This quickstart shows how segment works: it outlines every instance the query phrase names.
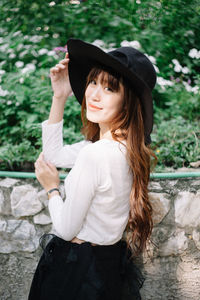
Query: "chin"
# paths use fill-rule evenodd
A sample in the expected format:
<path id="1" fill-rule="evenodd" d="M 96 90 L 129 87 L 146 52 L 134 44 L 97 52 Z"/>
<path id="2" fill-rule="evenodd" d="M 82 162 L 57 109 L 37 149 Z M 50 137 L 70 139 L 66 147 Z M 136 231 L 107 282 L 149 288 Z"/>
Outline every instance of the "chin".
<path id="1" fill-rule="evenodd" d="M 98 119 L 93 116 L 91 116 L 91 115 L 87 113 L 86 116 L 87 120 L 94 123 L 98 123 L 99 122 Z"/>

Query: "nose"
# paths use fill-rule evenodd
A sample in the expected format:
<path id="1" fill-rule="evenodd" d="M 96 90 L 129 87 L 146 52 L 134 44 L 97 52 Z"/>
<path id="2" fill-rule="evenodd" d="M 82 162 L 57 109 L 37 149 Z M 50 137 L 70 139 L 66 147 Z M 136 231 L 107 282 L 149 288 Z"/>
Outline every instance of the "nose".
<path id="1" fill-rule="evenodd" d="M 92 100 L 97 101 L 99 101 L 101 96 L 101 86 L 100 85 L 96 85 L 94 89 L 93 90 L 92 94 L 91 95 Z"/>

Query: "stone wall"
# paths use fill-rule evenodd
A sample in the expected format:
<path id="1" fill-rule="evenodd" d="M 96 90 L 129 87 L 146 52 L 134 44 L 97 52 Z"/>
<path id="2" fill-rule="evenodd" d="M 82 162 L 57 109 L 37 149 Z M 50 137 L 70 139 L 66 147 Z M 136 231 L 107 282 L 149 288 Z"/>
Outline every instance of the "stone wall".
<path id="1" fill-rule="evenodd" d="M 170 300 L 174 299 L 179 300 L 200 300 L 200 294 L 200 179 L 194 179 L 164 180 L 155 180 L 150 182 L 150 196 L 154 211 L 154 227 L 152 237 L 152 242 L 145 253 L 136 262 L 140 267 L 146 279 L 141 291 L 142 300 Z M 33 274 L 42 251 L 39 245 L 39 238 L 43 233 L 52 231 L 52 226 L 47 207 L 48 200 L 44 191 L 36 180 L 28 179 L 21 180 L 9 178 L 1 179 L 0 180 L 0 300 L 26 300 L 30 286 Z M 62 185 L 62 195 L 65 196 Z"/>

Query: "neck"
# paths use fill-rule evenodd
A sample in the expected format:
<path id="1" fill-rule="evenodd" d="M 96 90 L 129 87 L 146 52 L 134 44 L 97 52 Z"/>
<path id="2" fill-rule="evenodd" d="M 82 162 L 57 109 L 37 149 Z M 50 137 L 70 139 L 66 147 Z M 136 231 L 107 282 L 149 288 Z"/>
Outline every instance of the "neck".
<path id="1" fill-rule="evenodd" d="M 100 139 L 106 138 L 107 139 L 113 139 L 112 136 L 111 132 L 108 125 L 104 124 L 99 124 L 100 130 Z"/>

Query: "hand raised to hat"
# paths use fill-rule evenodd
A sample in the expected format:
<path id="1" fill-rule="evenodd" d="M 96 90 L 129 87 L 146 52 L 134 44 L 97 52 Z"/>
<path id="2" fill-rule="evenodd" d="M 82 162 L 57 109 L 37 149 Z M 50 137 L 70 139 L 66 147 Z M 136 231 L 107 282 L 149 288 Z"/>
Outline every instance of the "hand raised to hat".
<path id="1" fill-rule="evenodd" d="M 68 66 L 69 60 L 68 53 L 66 53 L 65 58 L 53 67 L 50 69 L 50 73 L 51 83 L 54 94 L 54 98 L 55 98 L 61 101 L 66 101 L 68 96 L 70 95 L 72 91 L 69 79 Z"/>

